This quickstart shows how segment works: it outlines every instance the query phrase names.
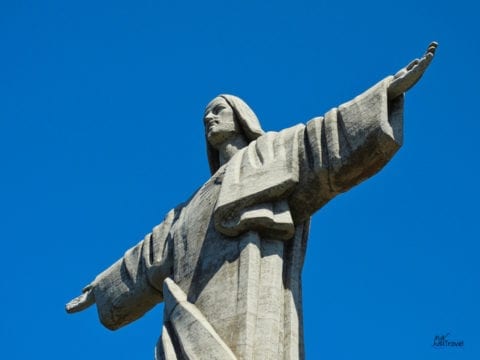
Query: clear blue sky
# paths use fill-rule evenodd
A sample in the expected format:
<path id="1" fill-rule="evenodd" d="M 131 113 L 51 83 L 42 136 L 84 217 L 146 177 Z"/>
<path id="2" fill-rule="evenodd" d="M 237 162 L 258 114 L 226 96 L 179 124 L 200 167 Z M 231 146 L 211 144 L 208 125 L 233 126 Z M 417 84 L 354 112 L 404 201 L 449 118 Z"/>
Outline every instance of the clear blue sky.
<path id="1" fill-rule="evenodd" d="M 480 359 L 479 166 L 479 44 L 478 9 L 474 1 L 311 1 L 81 1 L 3 1 L 0 6 L 0 232 L 2 242 L 1 287 L 0 356 L 5 359 L 151 359 L 162 321 L 161 305 L 136 323 L 115 332 L 104 329 L 97 320 L 95 307 L 77 315 L 66 315 L 63 306 L 91 280 L 151 230 L 170 208 L 187 199 L 209 176 L 202 125 L 203 107 L 218 93 L 233 93 L 245 99 L 255 110 L 265 130 L 279 130 L 307 120 L 345 102 L 422 54 L 430 41 L 437 40 L 440 45 L 430 70 L 406 98 L 404 146 L 381 173 L 331 202 L 314 216 L 304 271 L 305 338 L 307 359 Z M 433 349 L 433 336 L 447 333 L 452 340 L 464 340 L 462 349 Z"/>

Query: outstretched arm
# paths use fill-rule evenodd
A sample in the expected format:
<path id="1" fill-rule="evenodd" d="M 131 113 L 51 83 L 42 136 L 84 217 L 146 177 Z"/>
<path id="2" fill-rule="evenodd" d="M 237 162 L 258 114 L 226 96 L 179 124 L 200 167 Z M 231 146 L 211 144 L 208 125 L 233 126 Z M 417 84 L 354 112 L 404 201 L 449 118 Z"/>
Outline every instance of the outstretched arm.
<path id="1" fill-rule="evenodd" d="M 396 73 L 387 90 L 389 99 L 392 100 L 404 93 L 414 86 L 420 79 L 433 59 L 438 43 L 436 42 L 432 42 L 423 56 L 419 59 L 414 60 L 407 66 Z"/>
<path id="2" fill-rule="evenodd" d="M 66 312 L 71 313 L 79 312 L 86 309 L 92 305 L 96 304 L 100 320 L 106 327 L 113 330 L 125 325 L 137 319 L 159 302 L 163 301 L 162 286 L 164 278 L 171 276 L 172 260 L 169 231 L 175 216 L 175 210 L 171 210 L 163 222 L 159 225 L 138 244 L 126 252 L 124 256 L 106 270 L 97 276 L 93 282 L 83 289 L 83 293 L 69 302 L 66 306 Z"/>
<path id="3" fill-rule="evenodd" d="M 432 60 L 437 46 L 435 42 L 430 45 L 422 58 L 415 60 L 394 75 L 386 78 L 350 101 L 332 109 L 323 116 L 313 119 L 306 124 L 305 133 L 299 142 L 304 144 L 305 149 L 301 151 L 299 184 L 290 198 L 289 203 L 297 222 L 305 220 L 336 195 L 347 190 L 372 176 L 385 166 L 401 146 L 403 141 L 403 94 L 418 82 Z"/>

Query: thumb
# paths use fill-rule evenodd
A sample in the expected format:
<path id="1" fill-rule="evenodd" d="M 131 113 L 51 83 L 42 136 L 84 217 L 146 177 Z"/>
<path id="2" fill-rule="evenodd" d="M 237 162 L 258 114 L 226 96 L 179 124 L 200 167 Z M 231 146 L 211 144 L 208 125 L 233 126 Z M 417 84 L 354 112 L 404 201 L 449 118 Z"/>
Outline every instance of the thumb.
<path id="1" fill-rule="evenodd" d="M 84 293 L 77 297 L 73 299 L 68 303 L 66 304 L 65 308 L 68 314 L 69 313 L 73 313 L 78 312 L 84 310 L 89 307 L 95 303 L 95 298 L 91 287 L 84 292 Z"/>

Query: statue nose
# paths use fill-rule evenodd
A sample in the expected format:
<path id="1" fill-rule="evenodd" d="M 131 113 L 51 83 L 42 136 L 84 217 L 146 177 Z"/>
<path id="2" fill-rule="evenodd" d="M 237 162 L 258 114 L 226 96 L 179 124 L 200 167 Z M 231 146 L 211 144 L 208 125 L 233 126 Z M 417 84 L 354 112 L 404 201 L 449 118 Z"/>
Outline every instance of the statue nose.
<path id="1" fill-rule="evenodd" d="M 212 123 L 217 117 L 212 113 L 208 113 L 205 117 L 205 123 L 208 124 Z"/>

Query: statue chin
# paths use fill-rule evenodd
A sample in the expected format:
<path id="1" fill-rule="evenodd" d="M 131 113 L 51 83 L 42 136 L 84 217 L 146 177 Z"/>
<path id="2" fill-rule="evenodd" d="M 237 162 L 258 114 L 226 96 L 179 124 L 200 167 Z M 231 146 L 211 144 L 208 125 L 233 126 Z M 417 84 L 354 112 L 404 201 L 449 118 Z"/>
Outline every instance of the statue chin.
<path id="1" fill-rule="evenodd" d="M 210 145 L 216 149 L 218 150 L 219 147 L 230 139 L 234 138 L 236 134 L 236 132 L 231 130 L 217 129 L 215 126 L 208 130 L 207 135 L 207 139 Z"/>

